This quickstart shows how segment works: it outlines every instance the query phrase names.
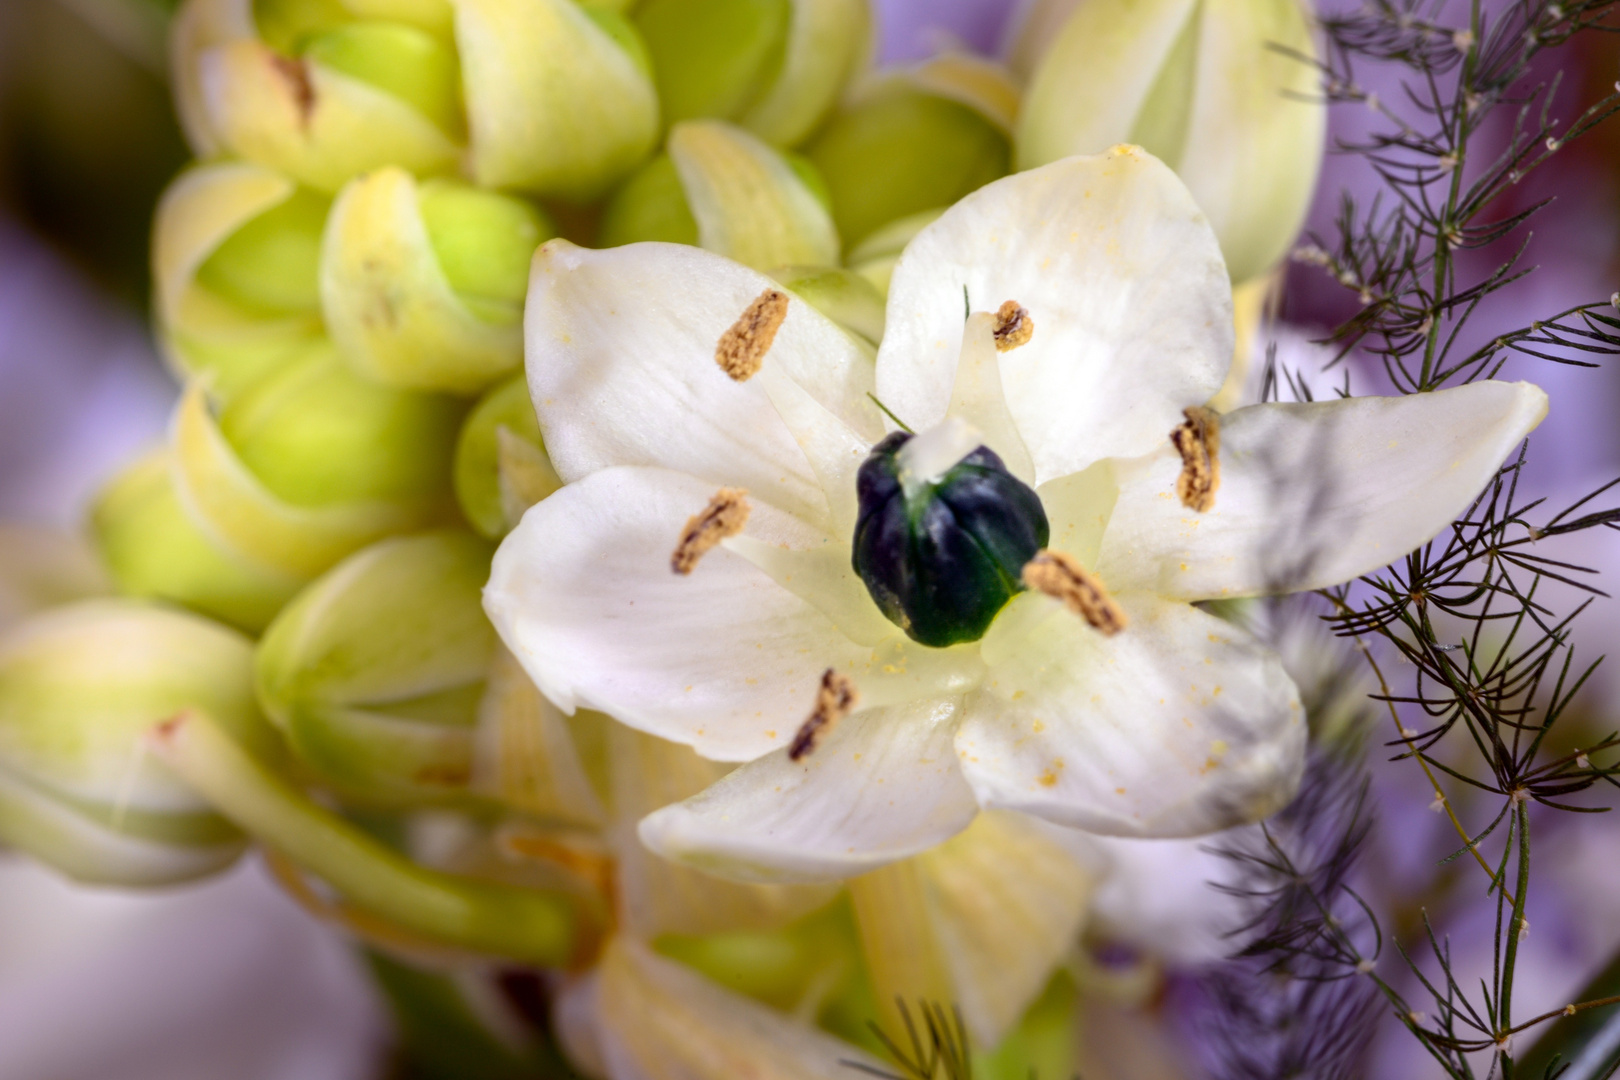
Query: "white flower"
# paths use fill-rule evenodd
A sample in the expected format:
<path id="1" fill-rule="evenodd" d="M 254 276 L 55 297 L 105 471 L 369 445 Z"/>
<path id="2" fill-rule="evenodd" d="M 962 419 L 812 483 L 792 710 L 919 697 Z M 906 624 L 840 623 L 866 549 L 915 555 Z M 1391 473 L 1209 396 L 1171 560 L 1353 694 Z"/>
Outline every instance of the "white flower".
<path id="1" fill-rule="evenodd" d="M 1251 406 L 1220 417 L 1214 506 L 1189 510 L 1175 494 L 1184 463 L 1169 435 L 1220 387 L 1234 350 L 1230 288 L 1214 234 L 1175 174 L 1136 147 L 1066 160 L 981 188 L 916 236 L 896 266 L 878 358 L 804 303 L 789 296 L 758 375 L 739 383 L 716 366 L 717 342 L 773 283 L 762 275 L 697 248 L 645 243 L 596 253 L 553 241 L 536 256 L 526 320 L 528 377 L 548 449 L 566 487 L 531 510 L 499 550 L 485 600 L 494 624 L 542 691 L 566 711 L 585 704 L 714 759 L 747 762 L 701 794 L 647 816 L 641 838 L 666 856 L 743 879 L 811 881 L 851 876 L 931 847 L 966 827 L 982 807 L 1005 807 L 1101 834 L 1192 836 L 1257 818 L 1281 806 L 1298 781 L 1305 731 L 1297 694 L 1276 656 L 1245 631 L 1193 607 L 1194 601 L 1321 588 L 1373 570 L 1430 539 L 1467 505 L 1546 410 L 1537 387 L 1489 382 L 1419 396 Z M 1019 592 L 978 641 L 929 649 L 883 617 L 851 566 L 856 470 L 885 431 L 871 392 L 932 444 L 963 420 L 1041 497 L 1053 548 L 1072 557 L 1128 622 L 1106 635 L 1047 594 Z M 671 552 L 687 523 L 723 487 L 748 489 L 748 523 L 684 575 L 670 573 Z M 828 668 L 854 683 L 859 703 L 810 754 L 793 761 L 786 748 L 811 711 Z M 975 310 L 1016 301 L 1034 323 L 1028 344 L 999 353 L 989 313 L 964 319 L 964 297 Z M 926 471 L 932 477 L 961 457 L 960 446 Z"/>

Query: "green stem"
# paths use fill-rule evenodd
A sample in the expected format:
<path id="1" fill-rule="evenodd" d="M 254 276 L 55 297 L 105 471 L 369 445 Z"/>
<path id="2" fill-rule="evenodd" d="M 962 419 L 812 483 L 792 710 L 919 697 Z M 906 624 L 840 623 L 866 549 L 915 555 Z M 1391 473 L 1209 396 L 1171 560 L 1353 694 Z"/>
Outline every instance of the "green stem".
<path id="1" fill-rule="evenodd" d="M 1512 906 L 1502 967 L 1496 1030 L 1503 1039 L 1512 1031 L 1512 995 L 1518 943 L 1524 927 L 1524 913 L 1529 881 L 1529 866 L 1528 805 L 1521 801 L 1515 811 L 1519 841 L 1517 887 Z M 1515 1072 L 1511 1055 L 1502 1054 L 1503 1080 L 1511 1080 Z"/>
<path id="2" fill-rule="evenodd" d="M 352 903 L 400 927 L 456 947 L 546 966 L 562 966 L 577 955 L 592 926 L 575 904 L 561 895 L 469 879 L 421 867 L 316 803 L 243 750 L 206 715 L 189 711 L 155 729 L 150 737 L 153 752 L 240 828 L 321 878 Z"/>

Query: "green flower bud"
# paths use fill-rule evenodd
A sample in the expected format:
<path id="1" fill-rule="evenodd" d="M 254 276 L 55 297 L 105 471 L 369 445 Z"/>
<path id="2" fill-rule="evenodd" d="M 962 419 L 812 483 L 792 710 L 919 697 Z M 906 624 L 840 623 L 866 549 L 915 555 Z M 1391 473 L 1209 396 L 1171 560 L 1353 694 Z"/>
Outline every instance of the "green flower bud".
<path id="1" fill-rule="evenodd" d="M 98 548 L 121 593 L 137 597 L 159 598 L 176 602 L 250 632 L 259 632 L 303 584 L 304 578 L 252 560 L 219 539 L 177 491 L 172 455 L 166 450 L 145 457 L 124 470 L 100 492 L 91 510 L 91 527 Z"/>
<path id="2" fill-rule="evenodd" d="M 902 218 L 880 228 L 849 250 L 845 261 L 851 269 L 874 286 L 886 301 L 893 270 L 906 246 L 919 232 L 943 213 L 943 209 L 931 209 Z"/>
<path id="3" fill-rule="evenodd" d="M 147 753 L 142 740 L 150 729 L 185 709 L 204 711 L 250 752 L 266 753 L 275 743 L 252 698 L 252 644 L 240 635 L 201 618 L 129 600 L 96 600 L 60 608 L 35 617 L 0 639 L 0 838 L 80 880 L 131 885 L 159 884 L 202 876 L 228 866 L 242 850 L 240 835 L 183 782 Z"/>
<path id="4" fill-rule="evenodd" d="M 451 46 L 425 31 L 402 24 L 374 23 L 340 27 L 311 39 L 303 54 L 290 58 L 258 40 L 238 39 L 202 51 L 197 58 L 202 104 L 208 126 L 226 151 L 285 173 L 310 187 L 333 193 L 352 176 L 393 162 L 417 173 L 445 172 L 456 167 L 461 131 L 457 58 Z"/>
<path id="5" fill-rule="evenodd" d="M 920 643 L 938 648 L 979 639 L 1010 598 L 1022 589 L 1021 570 L 1048 541 L 1048 521 L 1037 494 L 1008 471 L 998 455 L 981 445 L 938 474 L 913 458 L 918 448 L 945 428 L 919 436 L 897 431 L 876 445 L 857 475 L 859 510 L 853 546 L 853 565 L 882 613 Z"/>
<path id="6" fill-rule="evenodd" d="M 819 124 L 866 53 L 870 19 L 865 0 L 644 0 L 635 17 L 650 54 L 667 120 L 673 122 L 705 117 L 732 120 L 777 146 L 792 146 L 804 140 Z"/>
<path id="7" fill-rule="evenodd" d="M 520 365 L 522 360 L 522 312 L 533 249 L 556 233 L 543 213 L 526 201 L 442 179 L 418 184 L 405 170 L 389 167 L 354 179 L 341 193 L 333 207 L 321 263 L 320 286 L 327 326 L 347 361 L 366 376 L 391 386 L 473 393 Z"/>
<path id="8" fill-rule="evenodd" d="M 311 38 L 325 31 L 361 20 L 377 20 L 408 24 L 448 40 L 452 37 L 454 12 L 451 0 L 251 0 L 252 18 L 259 34 L 268 45 L 290 55 L 300 52 Z"/>
<path id="9" fill-rule="evenodd" d="M 718 121 L 687 121 L 672 128 L 666 154 L 654 159 L 617 192 L 604 211 L 598 241 L 604 247 L 646 240 L 694 243 L 760 270 L 791 264 L 830 265 L 837 261 L 839 244 L 818 174 L 801 159 L 777 151 L 744 130 Z"/>
<path id="10" fill-rule="evenodd" d="M 473 180 L 482 186 L 510 188 L 577 201 L 594 199 L 623 178 L 653 150 L 658 136 L 658 103 L 641 41 L 631 26 L 611 10 L 564 0 L 457 0 L 456 22 L 470 137 L 467 166 Z"/>
<path id="11" fill-rule="evenodd" d="M 494 541 L 508 533 L 528 508 L 563 486 L 545 450 L 525 378 L 520 374 L 490 391 L 474 409 L 463 426 L 457 446 L 454 467 L 455 492 L 465 517 L 480 534 Z"/>
<path id="12" fill-rule="evenodd" d="M 267 169 L 243 162 L 220 162 L 190 168 L 173 183 L 158 206 L 153 245 L 156 322 L 170 364 L 183 376 L 207 372 L 214 393 L 227 398 L 317 339 L 321 332 L 318 286 L 320 244 L 328 200 Z"/>
<path id="13" fill-rule="evenodd" d="M 844 328 L 858 335 L 874 347 L 881 342 L 885 325 L 885 298 L 869 280 L 854 271 L 824 266 L 789 266 L 775 269 L 771 274 L 778 282 Z"/>
<path id="14" fill-rule="evenodd" d="M 1035 68 L 1017 132 L 1017 166 L 1027 169 L 1071 155 L 1098 153 L 1124 141 L 1138 144 L 1177 170 L 1216 230 L 1234 283 L 1260 276 L 1284 256 L 1304 221 L 1322 158 L 1327 114 L 1316 98 L 1318 71 L 1304 4 L 1286 0 L 1082 0 Z"/>
<path id="15" fill-rule="evenodd" d="M 1008 173 L 1013 118 L 1017 112 L 1018 94 L 1008 75 L 990 63 L 959 56 L 948 56 L 875 78 L 819 132 L 804 151 L 827 180 L 836 225 L 847 243 L 858 243 L 886 224 L 924 210 L 942 210 L 976 189 Z"/>
<path id="16" fill-rule="evenodd" d="M 387 804 L 413 803 L 463 795 L 472 776 L 475 725 L 496 640 L 480 602 L 493 550 L 486 543 L 462 532 L 437 532 L 382 541 L 348 558 L 310 586 L 282 611 L 263 637 L 255 662 L 260 700 L 304 767 L 348 797 Z"/>
<path id="17" fill-rule="evenodd" d="M 446 521 L 453 514 L 448 466 L 464 406 L 444 396 L 385 388 L 352 373 L 329 344 L 321 344 L 237 394 L 216 418 L 200 383 L 188 387 L 177 406 L 167 453 L 125 473 L 102 497 L 95 514 L 98 540 L 122 587 L 131 592 L 177 600 L 249 628 L 261 627 L 293 592 L 349 554 L 380 538 Z"/>

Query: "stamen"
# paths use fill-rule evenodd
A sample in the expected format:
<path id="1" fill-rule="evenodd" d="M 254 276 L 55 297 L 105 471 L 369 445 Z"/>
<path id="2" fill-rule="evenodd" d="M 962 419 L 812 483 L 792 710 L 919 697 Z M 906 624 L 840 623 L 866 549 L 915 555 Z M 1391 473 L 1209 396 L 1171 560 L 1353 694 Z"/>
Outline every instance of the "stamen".
<path id="1" fill-rule="evenodd" d="M 1009 299 L 1003 303 L 996 313 L 996 321 L 993 335 L 997 350 L 1002 352 L 1009 351 L 1027 343 L 1033 336 L 1033 321 L 1028 311 L 1016 302 Z"/>
<path id="2" fill-rule="evenodd" d="M 1199 406 L 1183 410 L 1186 421 L 1171 432 L 1170 439 L 1182 458 L 1183 466 L 1176 483 L 1176 491 L 1183 505 L 1199 512 L 1209 511 L 1214 505 L 1216 491 L 1220 485 L 1219 450 L 1220 438 L 1219 415 L 1209 408 Z"/>
<path id="3" fill-rule="evenodd" d="M 722 488 L 713 496 L 705 509 L 688 519 L 671 558 L 671 568 L 675 573 L 685 575 L 690 574 L 704 554 L 729 537 L 737 535 L 743 530 L 750 512 L 745 489 Z"/>
<path id="4" fill-rule="evenodd" d="M 814 751 L 820 739 L 853 711 L 859 696 L 852 681 L 829 667 L 822 676 L 814 708 L 808 719 L 802 724 L 789 747 L 789 760 L 797 761 Z"/>
<path id="5" fill-rule="evenodd" d="M 1126 627 L 1128 619 L 1124 611 L 1108 594 L 1099 579 L 1090 573 L 1074 557 L 1062 552 L 1043 548 L 1022 569 L 1022 581 L 1030 588 L 1062 601 L 1071 611 L 1080 616 L 1092 627 L 1110 637 Z"/>
<path id="6" fill-rule="evenodd" d="M 780 290 L 768 289 L 756 298 L 719 340 L 715 355 L 716 363 L 729 377 L 738 382 L 745 382 L 759 371 L 788 310 L 788 296 Z"/>

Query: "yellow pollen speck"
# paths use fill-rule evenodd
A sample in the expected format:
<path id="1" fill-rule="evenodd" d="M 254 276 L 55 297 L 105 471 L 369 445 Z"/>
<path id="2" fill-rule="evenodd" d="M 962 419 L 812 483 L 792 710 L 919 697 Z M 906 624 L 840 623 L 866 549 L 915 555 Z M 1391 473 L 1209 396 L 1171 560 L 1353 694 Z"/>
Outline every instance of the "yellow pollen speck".
<path id="1" fill-rule="evenodd" d="M 768 288 L 756 298 L 731 327 L 727 329 L 718 342 L 715 355 L 717 365 L 733 380 L 743 383 L 758 372 L 787 313 L 789 300 L 783 291 Z"/>
<path id="2" fill-rule="evenodd" d="M 1220 431 L 1219 415 L 1206 407 L 1193 407 L 1184 410 L 1185 421 L 1170 433 L 1171 442 L 1182 458 L 1182 470 L 1176 482 L 1176 492 L 1184 506 L 1201 513 L 1213 508 L 1220 481 L 1219 455 Z"/>
<path id="3" fill-rule="evenodd" d="M 1126 788 L 1122 787 L 1115 788 L 1115 793 L 1122 795 L 1126 794 Z"/>
<path id="4" fill-rule="evenodd" d="M 704 554 L 711 550 L 726 538 L 740 533 L 746 524 L 750 509 L 745 497 L 748 492 L 735 488 L 722 488 L 713 496 L 705 509 L 687 520 L 671 558 L 671 568 L 675 573 L 683 575 L 690 574 Z"/>

